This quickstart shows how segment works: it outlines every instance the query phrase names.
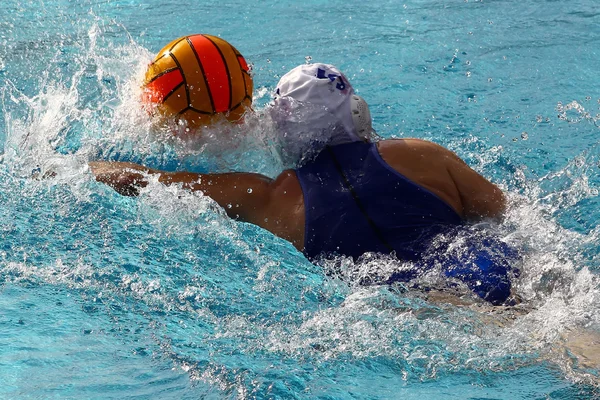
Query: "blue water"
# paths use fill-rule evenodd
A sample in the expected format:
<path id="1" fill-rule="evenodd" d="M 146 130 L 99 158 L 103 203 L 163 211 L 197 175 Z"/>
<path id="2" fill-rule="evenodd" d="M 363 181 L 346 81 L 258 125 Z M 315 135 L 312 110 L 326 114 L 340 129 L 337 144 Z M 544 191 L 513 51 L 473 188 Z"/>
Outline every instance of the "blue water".
<path id="1" fill-rule="evenodd" d="M 600 397 L 598 365 L 578 356 L 564 338 L 579 332 L 600 333 L 599 249 L 600 81 L 597 77 L 600 14 L 595 1 L 509 0 L 306 1 L 220 2 L 7 0 L 0 7 L 0 398 L 113 398 L 534 399 L 583 399 Z M 435 270 L 413 285 L 361 287 L 360 275 L 393 268 L 389 259 L 376 259 L 356 265 L 342 258 L 320 266 L 312 265 L 288 243 L 250 225 L 233 222 L 208 198 L 153 184 L 137 198 L 125 198 L 93 180 L 86 166 L 88 160 L 109 159 L 141 162 L 159 168 L 203 171 L 250 170 L 274 176 L 283 166 L 271 144 L 269 120 L 262 113 L 280 76 L 305 60 L 333 63 L 345 72 L 359 94 L 370 104 L 376 131 L 383 137 L 420 137 L 447 146 L 507 192 L 511 201 L 505 224 L 486 227 L 524 250 L 523 274 L 514 284 L 524 303 L 515 309 L 493 309 L 471 298 L 468 305 L 454 305 L 432 297 L 420 288 L 445 285 Z M 168 41 L 191 32 L 220 35 L 236 46 L 253 66 L 257 114 L 239 132 L 203 143 L 180 143 L 153 131 L 136 102 L 145 65 Z M 468 298 L 463 287 L 451 289 Z"/>

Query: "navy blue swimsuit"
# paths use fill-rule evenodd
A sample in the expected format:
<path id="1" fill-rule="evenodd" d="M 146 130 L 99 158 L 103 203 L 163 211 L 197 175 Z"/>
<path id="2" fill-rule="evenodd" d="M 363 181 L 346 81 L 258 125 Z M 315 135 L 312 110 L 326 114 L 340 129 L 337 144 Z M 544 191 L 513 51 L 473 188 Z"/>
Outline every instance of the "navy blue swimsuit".
<path id="1" fill-rule="evenodd" d="M 381 157 L 374 143 L 355 142 L 325 148 L 314 160 L 297 169 L 296 173 L 303 191 L 305 210 L 305 253 L 310 259 L 324 253 L 334 253 L 346 255 L 356 258 L 367 252 L 390 253 L 394 252 L 399 259 L 422 262 L 436 235 L 463 225 L 461 217 L 444 201 L 428 190 L 412 182 L 389 166 Z M 469 262 L 470 267 L 460 260 L 448 259 L 444 268 L 447 275 L 463 280 L 482 297 L 494 303 L 505 300 L 510 293 L 510 283 L 507 276 L 510 265 L 478 254 L 468 260 L 486 259 L 478 263 Z M 405 281 L 414 278 L 417 273 L 404 273 L 391 276 L 390 280 Z M 502 242 L 493 241 L 495 246 L 505 246 Z M 433 260 L 428 259 L 427 264 L 432 265 Z"/>

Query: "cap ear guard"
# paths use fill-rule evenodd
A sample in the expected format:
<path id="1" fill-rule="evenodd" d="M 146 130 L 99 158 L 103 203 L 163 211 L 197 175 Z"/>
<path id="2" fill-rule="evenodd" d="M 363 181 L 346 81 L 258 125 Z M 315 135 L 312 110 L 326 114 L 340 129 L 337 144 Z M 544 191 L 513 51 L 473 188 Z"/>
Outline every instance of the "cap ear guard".
<path id="1" fill-rule="evenodd" d="M 372 126 L 372 120 L 369 108 L 366 102 L 362 97 L 353 94 L 350 99 L 351 113 L 353 123 L 357 134 L 360 139 L 370 139 L 372 134 L 374 132 Z"/>

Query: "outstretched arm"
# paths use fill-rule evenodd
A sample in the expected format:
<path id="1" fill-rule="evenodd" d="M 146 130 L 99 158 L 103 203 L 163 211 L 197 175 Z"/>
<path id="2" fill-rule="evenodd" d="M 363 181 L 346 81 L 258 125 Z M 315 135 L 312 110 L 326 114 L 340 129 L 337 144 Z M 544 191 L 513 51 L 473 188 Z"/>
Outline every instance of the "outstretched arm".
<path id="1" fill-rule="evenodd" d="M 230 217 L 235 218 L 261 226 L 267 212 L 272 192 L 272 179 L 259 174 L 246 173 L 201 174 L 188 172 L 169 172 L 152 169 L 138 164 L 122 162 L 105 162 L 101 161 L 88 163 L 97 180 L 112 187 L 120 194 L 128 196 L 135 196 L 139 194 L 139 189 L 147 186 L 149 175 L 158 175 L 158 181 L 166 185 L 177 184 L 192 191 L 200 191 L 205 195 L 210 197 L 223 207 Z"/>

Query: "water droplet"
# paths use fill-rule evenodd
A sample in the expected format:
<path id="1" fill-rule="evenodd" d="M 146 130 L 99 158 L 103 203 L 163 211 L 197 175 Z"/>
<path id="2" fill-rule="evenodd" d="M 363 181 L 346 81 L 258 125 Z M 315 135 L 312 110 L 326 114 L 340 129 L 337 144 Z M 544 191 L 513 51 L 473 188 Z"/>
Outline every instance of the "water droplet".
<path id="1" fill-rule="evenodd" d="M 469 71 L 465 73 L 467 74 L 466 75 L 467 77 L 471 77 L 471 72 Z"/>
<path id="2" fill-rule="evenodd" d="M 247 191 L 248 193 L 252 193 L 253 192 L 252 188 L 248 188 Z"/>
<path id="3" fill-rule="evenodd" d="M 521 135 L 521 139 L 524 140 L 528 140 L 528 133 L 526 132 L 522 132 Z"/>
<path id="4" fill-rule="evenodd" d="M 305 56 L 305 61 L 308 65 L 312 60 L 312 56 L 308 55 L 309 56 Z"/>
<path id="5" fill-rule="evenodd" d="M 232 208 L 232 204 L 228 203 L 230 204 L 227 204 L 227 208 L 230 209 Z"/>

